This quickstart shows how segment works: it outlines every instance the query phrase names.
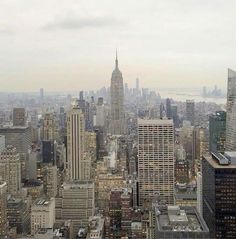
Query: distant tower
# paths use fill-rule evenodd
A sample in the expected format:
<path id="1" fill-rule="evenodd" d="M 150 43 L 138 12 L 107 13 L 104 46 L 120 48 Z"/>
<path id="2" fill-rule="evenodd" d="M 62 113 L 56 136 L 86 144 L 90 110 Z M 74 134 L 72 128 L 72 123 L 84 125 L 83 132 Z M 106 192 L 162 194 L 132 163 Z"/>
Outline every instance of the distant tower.
<path id="1" fill-rule="evenodd" d="M 186 100 L 186 120 L 190 121 L 192 126 L 194 126 L 195 109 L 195 104 L 193 100 Z"/>
<path id="2" fill-rule="evenodd" d="M 136 78 L 136 92 L 138 95 L 139 91 L 139 78 Z"/>
<path id="3" fill-rule="evenodd" d="M 14 108 L 13 111 L 13 126 L 25 126 L 25 109 L 23 108 Z"/>
<path id="4" fill-rule="evenodd" d="M 227 105 L 226 124 L 226 151 L 236 151 L 236 126 L 235 128 L 236 122 L 236 72 L 231 70 L 232 69 L 228 69 L 228 80 L 227 99 Z"/>
<path id="5" fill-rule="evenodd" d="M 72 107 L 68 115 L 67 120 L 67 158 L 68 162 L 69 178 L 72 180 L 76 180 L 81 179 L 82 169 L 81 165 L 84 151 L 84 139 L 85 125 L 84 116 L 81 110 L 78 105 L 78 101 L 76 100 L 72 103 Z"/>
<path id="6" fill-rule="evenodd" d="M 124 98 L 123 79 L 122 74 L 119 69 L 118 67 L 118 63 L 117 52 L 116 53 L 115 68 L 112 74 L 111 81 L 111 126 L 110 130 L 111 134 L 115 134 L 119 135 L 124 133 Z"/>
<path id="7" fill-rule="evenodd" d="M 40 101 L 43 102 L 44 98 L 44 89 L 42 88 L 40 88 Z"/>

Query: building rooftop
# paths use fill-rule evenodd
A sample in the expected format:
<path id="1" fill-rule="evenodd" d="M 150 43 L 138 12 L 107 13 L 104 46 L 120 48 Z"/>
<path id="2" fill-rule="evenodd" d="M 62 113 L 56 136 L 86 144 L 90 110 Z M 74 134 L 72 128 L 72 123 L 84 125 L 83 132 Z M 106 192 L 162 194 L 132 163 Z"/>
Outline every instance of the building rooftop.
<path id="1" fill-rule="evenodd" d="M 157 230 L 160 231 L 169 231 L 190 232 L 209 232 L 208 228 L 206 224 L 197 211 L 195 207 L 191 207 L 169 206 L 156 206 L 155 209 L 156 222 Z"/>
<path id="2" fill-rule="evenodd" d="M 236 170 L 236 152 L 225 152 L 225 154 L 223 154 L 215 152 L 213 153 L 212 151 L 211 155 L 204 155 L 204 157 L 213 168 L 235 168 Z"/>
<path id="3" fill-rule="evenodd" d="M 173 125 L 173 120 L 163 119 L 138 119 L 138 125 L 143 125 L 141 124 L 146 125 L 165 125 L 163 124 L 168 125 Z"/>

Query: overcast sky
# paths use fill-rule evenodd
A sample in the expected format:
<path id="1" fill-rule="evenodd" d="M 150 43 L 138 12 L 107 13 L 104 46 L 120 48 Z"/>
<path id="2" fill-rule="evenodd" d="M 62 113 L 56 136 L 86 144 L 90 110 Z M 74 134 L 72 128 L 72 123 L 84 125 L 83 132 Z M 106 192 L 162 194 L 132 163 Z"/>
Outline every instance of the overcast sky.
<path id="1" fill-rule="evenodd" d="M 185 87 L 185 88 L 217 85 L 222 88 L 226 88 L 228 67 L 236 70 L 236 0 L 80 0 L 0 0 L 0 91 L 36 91 L 41 87 L 51 91 L 91 89 L 97 89 L 103 86 L 109 86 L 111 74 L 114 67 L 115 49 L 118 48 L 119 66 L 123 74 L 124 81 L 133 87 L 135 83 L 135 78 L 139 76 L 141 86 L 154 88 L 171 87 Z"/>

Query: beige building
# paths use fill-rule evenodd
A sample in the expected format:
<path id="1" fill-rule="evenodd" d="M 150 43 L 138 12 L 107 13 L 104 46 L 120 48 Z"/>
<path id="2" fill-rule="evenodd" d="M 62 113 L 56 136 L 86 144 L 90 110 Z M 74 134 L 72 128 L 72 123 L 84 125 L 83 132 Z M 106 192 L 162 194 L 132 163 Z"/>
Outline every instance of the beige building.
<path id="1" fill-rule="evenodd" d="M 21 189 L 21 167 L 20 156 L 18 152 L 17 154 L 16 148 L 12 146 L 7 146 L 7 148 L 0 153 L 0 180 L 6 181 L 7 185 L 7 191 L 9 194 L 16 195 L 20 193 Z"/>
<path id="2" fill-rule="evenodd" d="M 43 140 L 54 140 L 58 139 L 59 131 L 58 133 L 59 128 L 58 127 L 58 123 L 57 123 L 53 114 L 54 113 L 47 113 L 44 115 L 43 124 Z"/>
<path id="3" fill-rule="evenodd" d="M 75 100 L 72 105 L 70 112 L 68 113 L 67 122 L 67 149 L 68 171 L 69 176 L 68 174 L 70 180 L 78 180 L 82 179 L 82 173 L 83 169 L 82 166 L 82 162 L 84 154 L 84 145 L 85 123 L 84 116 L 82 112 L 79 107 L 78 102 L 79 101 Z"/>
<path id="4" fill-rule="evenodd" d="M 8 226 L 7 215 L 7 186 L 6 182 L 0 181 L 0 238 L 4 238 L 4 237 L 7 233 Z"/>
<path id="5" fill-rule="evenodd" d="M 139 191 L 139 199 L 140 205 L 147 206 L 151 203 L 155 196 L 164 203 L 169 204 L 174 204 L 174 128 L 172 120 L 154 120 L 138 119 L 138 169 Z"/>
<path id="6" fill-rule="evenodd" d="M 94 203 L 94 184 L 92 181 L 88 181 L 84 180 L 85 181 L 74 181 L 70 183 L 64 183 L 60 189 L 59 194 L 56 198 L 56 222 L 59 226 L 66 220 L 71 220 L 73 229 L 74 239 L 77 234 L 80 228 L 88 227 L 89 218 L 94 215 L 95 206 Z"/>
<path id="7" fill-rule="evenodd" d="M 44 229 L 53 228 L 53 226 L 55 222 L 55 200 L 56 199 L 52 198 L 48 201 L 47 201 L 44 199 L 38 199 L 31 208 L 31 234 L 34 235 L 36 234 L 39 229 L 44 228 Z"/>

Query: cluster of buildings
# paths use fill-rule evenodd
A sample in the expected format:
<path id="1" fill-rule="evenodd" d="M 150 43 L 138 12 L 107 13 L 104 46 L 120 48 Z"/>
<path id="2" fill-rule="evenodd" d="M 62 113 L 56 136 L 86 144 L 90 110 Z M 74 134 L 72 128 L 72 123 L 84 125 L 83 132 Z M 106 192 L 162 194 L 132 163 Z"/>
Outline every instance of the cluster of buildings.
<path id="1" fill-rule="evenodd" d="M 118 58 L 116 54 L 115 67 L 111 79 L 110 89 L 102 89 L 96 93 L 79 93 L 79 98 L 74 98 L 70 95 L 51 98 L 45 95 L 42 88 L 36 102 L 25 100 L 24 107 L 3 107 L 0 118 L 0 238 L 91 239 L 112 239 L 201 238 L 236 238 L 236 127 L 236 73 L 229 69 L 227 104 L 226 111 L 216 104 L 196 103 L 192 100 L 178 102 L 171 99 L 164 100 L 152 90 L 139 88 L 139 79 L 136 80 L 136 87 L 132 89 L 123 84 L 123 77 L 118 65 Z"/>

